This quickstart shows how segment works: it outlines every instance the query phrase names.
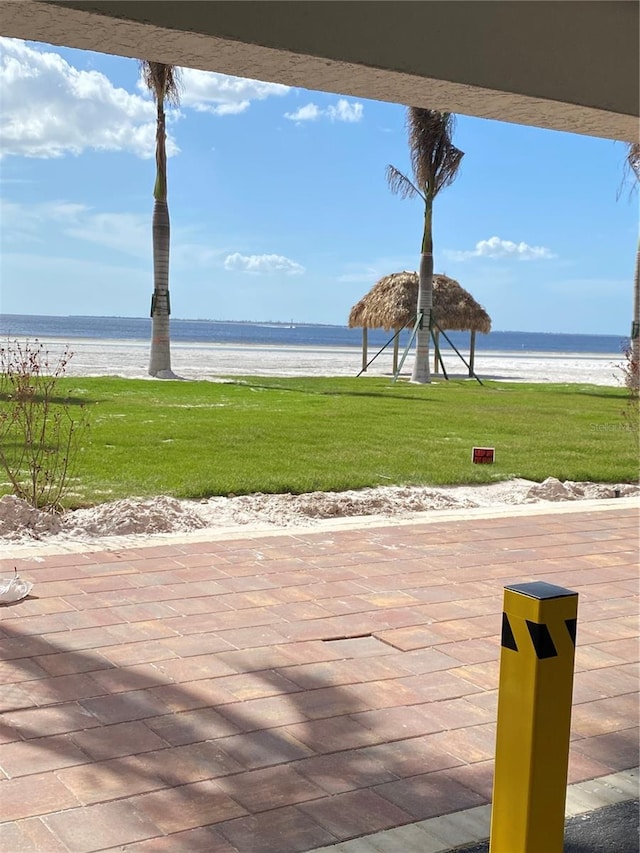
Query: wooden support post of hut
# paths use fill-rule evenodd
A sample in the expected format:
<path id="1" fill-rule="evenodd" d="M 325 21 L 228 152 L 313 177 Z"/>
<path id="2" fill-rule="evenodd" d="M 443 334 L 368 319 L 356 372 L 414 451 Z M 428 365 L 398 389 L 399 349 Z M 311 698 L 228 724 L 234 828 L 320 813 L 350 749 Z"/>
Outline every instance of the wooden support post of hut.
<path id="1" fill-rule="evenodd" d="M 362 363 L 364 371 L 368 361 L 367 344 L 367 333 L 369 328 L 379 328 L 391 330 L 413 329 L 417 309 L 418 275 L 414 272 L 403 271 L 382 277 L 372 288 L 351 310 L 349 317 L 349 327 L 363 327 L 363 350 Z M 488 314 L 458 282 L 444 275 L 433 274 L 433 315 L 441 330 L 470 331 L 470 346 L 469 377 L 474 375 L 476 332 L 488 333 L 491 329 L 491 320 Z M 399 339 L 398 335 L 394 338 L 393 355 L 393 374 L 397 374 Z M 440 371 L 436 352 L 434 352 L 434 374 Z M 434 333 L 439 334 L 437 327 Z"/>
<path id="2" fill-rule="evenodd" d="M 469 364 L 469 378 L 474 376 L 475 345 L 476 341 L 476 330 L 471 328 L 470 335 L 470 341 Z"/>

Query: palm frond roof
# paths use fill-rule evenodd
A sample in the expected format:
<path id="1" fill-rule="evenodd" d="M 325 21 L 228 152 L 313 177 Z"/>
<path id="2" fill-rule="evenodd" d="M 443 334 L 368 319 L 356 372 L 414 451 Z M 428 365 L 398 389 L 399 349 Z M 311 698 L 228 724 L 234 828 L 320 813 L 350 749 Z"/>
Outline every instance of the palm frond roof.
<path id="1" fill-rule="evenodd" d="M 417 272 L 401 271 L 383 277 L 352 308 L 349 317 L 349 327 L 382 328 L 388 330 L 412 327 L 415 321 L 418 289 L 418 276 Z M 491 332 L 491 318 L 483 307 L 455 280 L 440 274 L 433 274 L 433 317 L 443 330 Z"/>

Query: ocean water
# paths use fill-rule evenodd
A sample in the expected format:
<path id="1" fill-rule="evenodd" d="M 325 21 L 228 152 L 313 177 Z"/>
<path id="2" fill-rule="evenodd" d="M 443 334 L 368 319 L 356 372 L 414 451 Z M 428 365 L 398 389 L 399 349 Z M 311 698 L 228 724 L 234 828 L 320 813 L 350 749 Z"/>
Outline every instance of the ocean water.
<path id="1" fill-rule="evenodd" d="M 362 329 L 353 329 L 343 326 L 267 322 L 263 323 L 204 320 L 171 319 L 171 337 L 174 342 L 252 345 L 335 347 L 361 347 Z M 150 322 L 149 318 L 20 315 L 0 314 L 0 338 L 24 337 L 47 339 L 129 340 L 148 341 L 150 336 Z M 619 356 L 628 340 L 625 336 L 540 333 L 509 331 L 493 331 L 487 335 L 481 334 L 476 335 L 476 352 L 565 353 L 583 353 Z M 372 328 L 367 335 L 370 353 L 387 343 L 394 333 Z M 446 332 L 455 346 L 464 350 L 468 350 L 469 334 L 462 332 Z M 409 332 L 405 331 L 400 336 L 400 347 L 405 346 L 409 339 Z"/>

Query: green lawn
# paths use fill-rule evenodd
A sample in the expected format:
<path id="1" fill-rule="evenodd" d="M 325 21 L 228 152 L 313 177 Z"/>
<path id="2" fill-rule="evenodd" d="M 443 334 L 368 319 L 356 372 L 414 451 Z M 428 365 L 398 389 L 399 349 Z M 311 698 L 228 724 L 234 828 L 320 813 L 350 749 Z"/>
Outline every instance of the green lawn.
<path id="1" fill-rule="evenodd" d="M 71 492 L 64 503 L 74 507 L 130 496 L 170 495 L 191 498 L 258 492 L 293 492 L 326 491 L 381 485 L 446 485 L 490 482 L 518 477 L 541 481 L 546 477 L 601 482 L 634 482 L 638 476 L 638 438 L 622 415 L 628 402 L 623 389 L 581 385 L 554 385 L 487 382 L 484 386 L 468 381 L 435 382 L 428 387 L 393 382 L 384 378 L 319 378 L 297 379 L 238 377 L 226 383 L 130 380 L 111 378 L 62 379 L 59 386 L 75 402 L 84 402 L 91 426 L 83 439 Z M 471 448 L 475 445 L 496 447 L 495 465 L 472 465 Z"/>
<path id="2" fill-rule="evenodd" d="M 623 389 L 575 385 L 556 385 L 455 381 L 419 386 L 377 378 L 314 378 L 296 379 L 244 377 L 227 383 L 127 380 L 112 378 L 61 379 L 61 387 L 73 400 L 85 402 L 91 426 L 85 436 L 68 505 L 79 506 L 124 497 L 163 494 L 190 498 L 258 492 L 337 490 L 385 484 L 451 484 L 484 483 L 518 476 L 540 481 L 547 477 L 605 482 L 634 481 L 638 475 L 638 442 L 623 416 L 627 398 Z M 471 448 L 476 444 L 496 447 L 495 465 L 472 465 Z"/>

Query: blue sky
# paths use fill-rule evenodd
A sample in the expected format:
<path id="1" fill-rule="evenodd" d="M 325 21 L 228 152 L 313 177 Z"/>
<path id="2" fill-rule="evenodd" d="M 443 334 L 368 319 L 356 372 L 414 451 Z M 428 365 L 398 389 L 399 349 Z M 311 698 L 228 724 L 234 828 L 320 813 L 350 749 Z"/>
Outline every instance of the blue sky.
<path id="1" fill-rule="evenodd" d="M 384 177 L 389 162 L 406 173 L 410 170 L 404 107 L 185 69 L 181 107 L 169 116 L 169 202 L 172 228 L 171 297 L 173 317 L 346 324 L 350 308 L 384 273 L 417 268 L 422 230 L 422 203 L 392 196 Z M 148 316 L 152 283 L 151 228 L 155 106 L 140 86 L 135 60 L 0 38 L 0 184 L 1 214 L 0 309 L 5 313 Z M 494 329 L 628 335 L 638 223 L 637 202 L 626 191 L 618 201 L 626 146 L 611 141 L 459 116 L 453 142 L 466 153 L 456 182 L 436 199 L 434 217 L 435 270 L 457 279 L 490 313 Z"/>

